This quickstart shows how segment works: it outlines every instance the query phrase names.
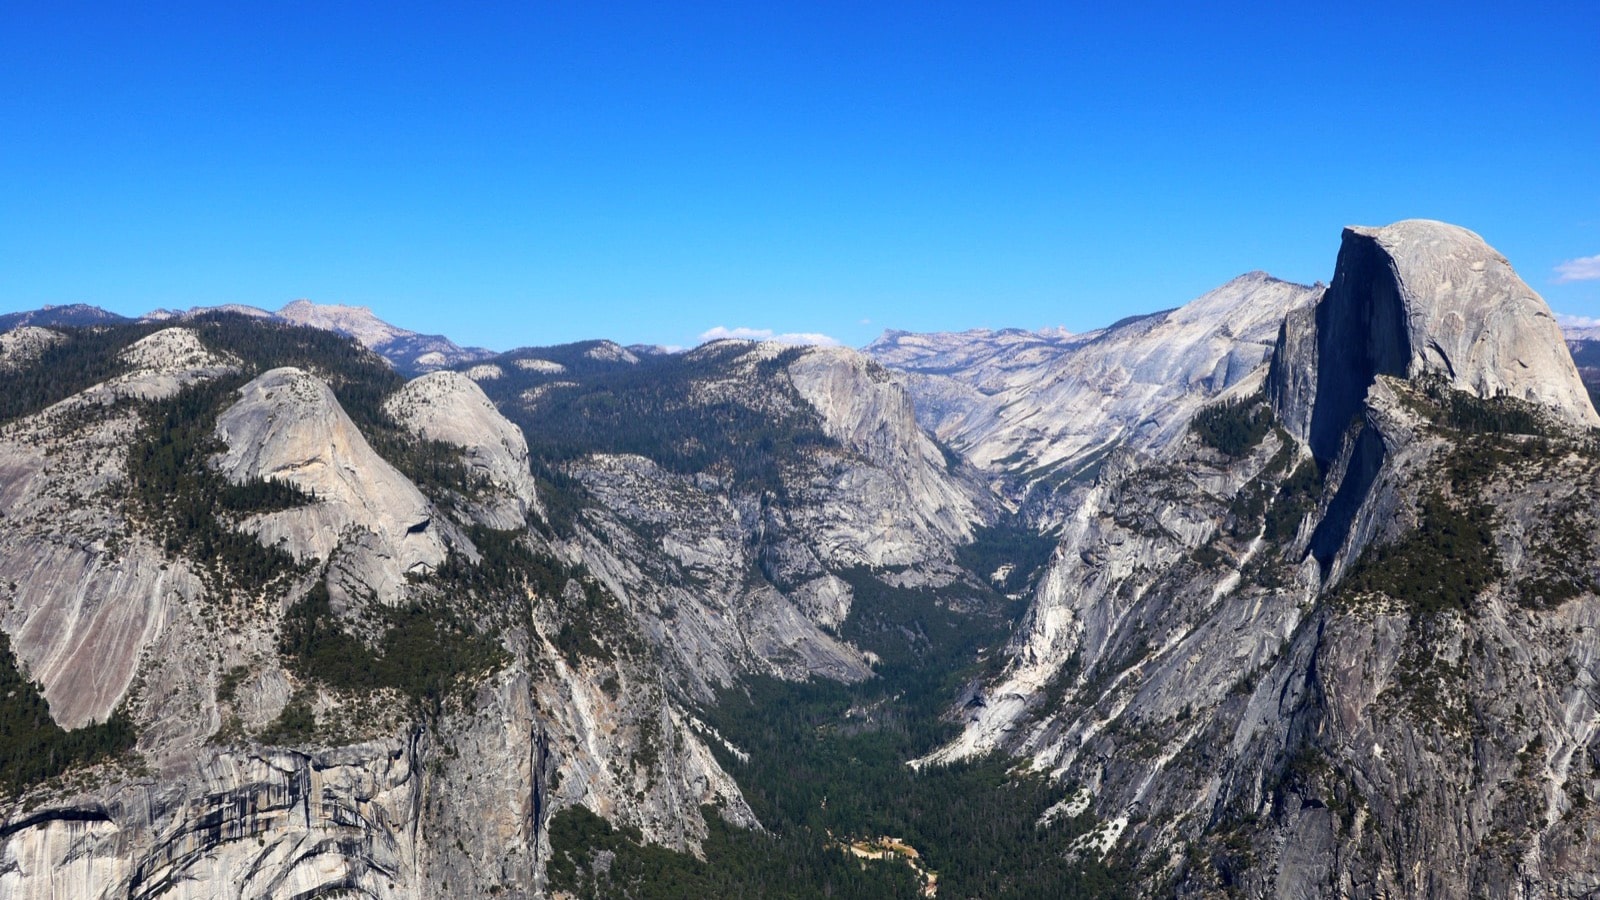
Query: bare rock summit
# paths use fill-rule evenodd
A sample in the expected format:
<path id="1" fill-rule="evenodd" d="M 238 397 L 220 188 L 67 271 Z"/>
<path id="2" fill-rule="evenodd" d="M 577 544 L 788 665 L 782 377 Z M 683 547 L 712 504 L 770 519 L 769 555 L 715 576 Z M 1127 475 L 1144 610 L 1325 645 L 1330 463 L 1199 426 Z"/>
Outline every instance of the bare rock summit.
<path id="1" fill-rule="evenodd" d="M 1442 378 L 1449 386 L 1484 398 L 1506 396 L 1534 403 L 1572 424 L 1590 428 L 1600 424 L 1554 316 L 1542 298 L 1517 276 L 1506 259 L 1472 231 L 1437 221 L 1413 219 L 1382 227 L 1355 226 L 1345 229 L 1332 284 L 1315 307 L 1291 314 L 1281 328 L 1271 386 L 1275 404 L 1289 429 L 1310 444 L 1318 458 L 1332 458 L 1347 424 L 1361 409 L 1368 388 L 1378 375 Z"/>
<path id="2" fill-rule="evenodd" d="M 374 533 L 398 579 L 403 573 L 434 568 L 445 559 L 446 546 L 432 524 L 433 510 L 421 492 L 371 448 L 325 383 L 300 369 L 287 366 L 266 372 L 241 388 L 241 399 L 218 417 L 217 432 L 229 449 L 216 461 L 225 476 L 235 481 L 279 478 L 316 498 L 310 506 L 263 514 L 248 523 L 265 544 L 282 542 L 298 558 L 326 559 L 351 528 Z"/>
<path id="3" fill-rule="evenodd" d="M 414 379 L 385 402 L 385 409 L 401 424 L 423 439 L 440 441 L 466 450 L 465 461 L 474 475 L 484 480 L 487 498 L 475 511 L 484 524 L 501 529 L 521 528 L 537 505 L 527 443 L 520 429 L 504 417 L 473 379 L 459 372 L 439 371 Z"/>

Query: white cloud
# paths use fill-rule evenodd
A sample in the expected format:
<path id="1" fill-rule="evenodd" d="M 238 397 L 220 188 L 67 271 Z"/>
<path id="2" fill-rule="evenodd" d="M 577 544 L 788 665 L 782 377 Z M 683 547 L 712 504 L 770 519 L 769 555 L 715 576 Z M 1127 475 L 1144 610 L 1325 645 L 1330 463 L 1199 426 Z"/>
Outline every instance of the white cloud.
<path id="1" fill-rule="evenodd" d="M 1559 325 L 1565 328 L 1589 328 L 1600 326 L 1600 318 L 1557 313 L 1555 317 Z"/>
<path id="2" fill-rule="evenodd" d="M 703 332 L 699 337 L 701 342 L 729 339 L 758 341 L 771 339 L 775 333 L 769 329 L 756 329 L 745 327 L 728 328 L 720 325 Z"/>
<path id="3" fill-rule="evenodd" d="M 818 333 L 776 333 L 769 329 L 760 329 L 745 327 L 729 328 L 719 325 L 702 333 L 698 338 L 702 343 L 711 341 L 727 339 L 762 341 L 771 341 L 788 344 L 807 345 L 840 346 L 839 341 L 827 335 Z"/>
<path id="4" fill-rule="evenodd" d="M 1558 275 L 1557 282 L 1561 283 L 1590 280 L 1600 280 L 1600 255 L 1578 258 L 1558 264 L 1555 269 Z"/>

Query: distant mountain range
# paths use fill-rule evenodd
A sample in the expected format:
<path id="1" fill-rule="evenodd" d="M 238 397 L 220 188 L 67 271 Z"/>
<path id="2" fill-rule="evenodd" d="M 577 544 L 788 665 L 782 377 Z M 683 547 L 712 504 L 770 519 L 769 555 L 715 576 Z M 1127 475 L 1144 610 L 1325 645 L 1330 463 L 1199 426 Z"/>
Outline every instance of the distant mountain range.
<path id="1" fill-rule="evenodd" d="M 971 329 L 958 332 L 912 332 L 890 328 L 861 350 L 876 361 L 904 373 L 912 383 L 922 424 L 945 440 L 951 436 L 941 409 L 958 408 L 970 414 L 975 397 L 995 397 L 1020 382 L 1033 382 L 1054 372 L 1053 363 L 1111 334 L 1127 334 L 1136 323 L 1164 320 L 1173 310 L 1126 318 L 1103 328 L 1077 334 L 1062 328 Z M 157 309 L 138 317 L 127 317 L 87 304 L 46 305 L 36 309 L 0 315 L 0 334 L 21 327 L 78 327 L 189 319 L 209 313 L 229 312 L 334 332 L 353 338 L 381 356 L 403 375 L 414 376 L 496 357 L 497 351 L 459 345 L 447 337 L 419 333 L 383 321 L 369 307 L 316 303 L 300 298 L 274 312 L 240 303 L 181 310 Z M 1570 316 L 1556 317 L 1590 392 L 1600 394 L 1600 325 Z M 1214 293 L 1254 282 L 1280 282 L 1260 272 L 1242 276 Z M 658 355 L 671 352 L 659 346 L 639 344 L 626 348 L 638 356 Z"/>
<path id="2" fill-rule="evenodd" d="M 0 332 L 7 332 L 23 326 L 52 327 L 72 327 L 119 324 L 131 321 L 126 317 L 106 311 L 94 306 L 83 304 L 56 306 L 47 305 L 38 309 L 0 315 Z"/>
<path id="3" fill-rule="evenodd" d="M 210 313 L 228 312 L 325 330 L 351 337 L 385 358 L 400 373 L 411 376 L 448 368 L 493 356 L 494 352 L 481 348 L 463 347 L 443 336 L 422 334 L 392 325 L 380 319 L 367 307 L 314 303 L 301 298 L 274 312 L 247 305 L 234 304 L 178 310 L 158 309 L 137 318 L 126 317 L 86 304 L 52 306 L 0 316 L 0 333 L 25 325 L 40 327 L 73 327 L 190 319 Z"/>
<path id="4" fill-rule="evenodd" d="M 392 326 L 362 308 L 295 302 L 276 312 L 236 306 L 122 317 L 87 306 L 53 307 L 0 319 L 0 682 L 0 898 L 77 897 L 636 897 L 1008 897 L 1589 897 L 1600 881 L 1600 421 L 1581 379 L 1600 373 L 1600 335 L 1575 318 L 1567 329 L 1482 237 L 1440 221 L 1346 228 L 1329 285 L 1300 285 L 1249 272 L 1183 305 L 1092 331 L 888 332 L 863 351 L 721 339 L 681 353 L 598 340 L 490 354 Z"/>

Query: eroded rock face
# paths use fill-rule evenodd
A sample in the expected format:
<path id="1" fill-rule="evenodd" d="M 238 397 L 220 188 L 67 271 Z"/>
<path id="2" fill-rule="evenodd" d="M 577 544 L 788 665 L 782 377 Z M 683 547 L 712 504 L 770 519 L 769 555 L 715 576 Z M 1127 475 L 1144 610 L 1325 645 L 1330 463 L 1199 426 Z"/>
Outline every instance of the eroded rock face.
<path id="1" fill-rule="evenodd" d="M 1182 896 L 1582 896 L 1595 890 L 1591 807 L 1600 787 L 1592 766 L 1600 723 L 1588 685 L 1595 683 L 1598 547 L 1592 525 L 1600 511 L 1589 407 L 1547 310 L 1474 235 L 1436 222 L 1347 231 L 1334 282 L 1318 305 L 1290 312 L 1281 325 L 1268 395 L 1286 431 L 1268 433 L 1245 454 L 1233 458 L 1186 433 L 1163 449 L 1113 454 L 1090 485 L 1072 495 L 1059 547 L 1015 641 L 1006 673 L 964 698 L 965 733 L 933 759 L 946 760 L 999 747 L 1086 788 L 1068 809 L 1093 808 L 1106 823 L 1091 851 L 1118 846 L 1171 875 Z M 1475 569 L 1465 606 L 1430 605 L 1424 590 L 1474 564 L 1453 557 L 1433 573 L 1412 559 L 1383 592 L 1352 594 L 1345 586 L 1367 553 L 1427 534 L 1476 535 L 1482 525 L 1498 567 Z M 1512 397 L 1542 419 L 1549 438 L 1464 430 L 1445 411 L 1451 389 L 1479 398 Z M 1320 483 L 1303 477 L 1315 455 L 1325 475 Z"/>
<path id="2" fill-rule="evenodd" d="M 368 743 L 311 751 L 264 748 L 214 752 L 183 780 L 126 785 L 75 806 L 55 808 L 9 824 L 0 858 L 0 893 L 16 897 L 299 897 L 344 890 L 373 898 L 405 898 L 512 891 L 507 895 L 529 897 L 534 861 L 528 756 L 521 746 L 522 766 L 500 754 L 484 759 L 504 767 L 484 770 L 485 775 L 520 777 L 520 791 L 481 807 L 461 808 L 477 798 L 430 784 L 429 761 L 439 758 L 426 733 L 408 733 Z M 464 843 L 441 839 L 450 823 L 471 816 L 476 828 L 458 830 Z"/>
<path id="3" fill-rule="evenodd" d="M 1284 315 L 1314 303 L 1322 287 L 1291 284 L 1257 272 L 1239 277 L 1180 308 L 1120 322 L 1102 331 L 1068 337 L 998 343 L 995 353 L 977 355 L 972 369 L 921 368 L 913 361 L 907 385 L 921 407 L 944 411 L 934 424 L 937 436 L 962 452 L 979 467 L 1001 475 L 1028 474 L 1023 484 L 1078 470 L 1116 445 L 1153 452 L 1181 438 L 1193 413 L 1253 373 L 1267 360 Z M 885 359 L 903 359 L 906 354 L 885 346 Z M 953 356 L 945 347 L 935 359 Z"/>
<path id="4" fill-rule="evenodd" d="M 993 517 L 995 508 L 986 491 L 962 480 L 918 425 L 910 398 L 888 373 L 853 350 L 816 347 L 789 365 L 787 373 L 803 399 L 817 411 L 829 435 L 872 465 L 845 467 L 831 483 L 835 496 L 813 508 L 796 510 L 807 522 L 807 531 L 822 535 L 823 558 L 834 565 L 906 565 L 936 556 L 939 548 L 970 541 L 973 526 Z"/>
<path id="5" fill-rule="evenodd" d="M 1505 396 L 1536 403 L 1580 428 L 1600 425 L 1553 314 L 1541 298 L 1518 277 L 1504 257 L 1467 229 L 1428 220 L 1407 220 L 1383 228 L 1351 227 L 1344 234 L 1334 279 L 1312 316 L 1292 316 L 1282 330 L 1273 380 L 1280 415 L 1293 434 L 1308 442 L 1319 459 L 1332 459 L 1345 430 L 1359 410 L 1368 387 L 1378 375 L 1441 378 L 1452 387 L 1483 398 Z M 1312 404 L 1306 405 L 1308 385 L 1315 385 Z"/>
<path id="6" fill-rule="evenodd" d="M 1265 661 L 1299 621 L 1306 584 L 1271 598 L 1240 598 L 1240 570 L 1271 549 L 1252 533 L 1239 540 L 1226 531 L 1230 500 L 1252 481 L 1281 479 L 1281 459 L 1297 460 L 1297 449 L 1271 436 L 1241 460 L 1230 460 L 1188 438 L 1157 459 L 1124 451 L 1113 456 L 1063 524 L 1061 542 L 1007 651 L 1012 661 L 1002 677 L 983 687 L 964 711 L 967 725 L 959 738 L 931 757 L 930 762 L 947 762 L 1000 749 L 1031 756 L 1037 766 L 1084 777 L 1093 790 L 1104 777 L 1095 771 L 1105 730 L 1121 716 L 1157 706 L 1171 715 L 1190 703 L 1197 708 L 1220 702 L 1240 675 Z M 1238 556 L 1233 566 L 1198 566 L 1193 552 L 1220 539 Z M 1105 817 L 1112 820 L 1126 810 L 1109 806 Z M 1065 704 L 1051 706 L 1051 694 L 1068 698 Z M 1127 804 L 1144 799 L 1130 794 Z"/>
<path id="7" fill-rule="evenodd" d="M 259 515 L 245 525 L 269 546 L 280 542 L 297 557 L 326 560 L 352 527 L 375 533 L 394 568 L 387 581 L 393 582 L 405 573 L 431 570 L 444 560 L 447 548 L 433 524 L 434 511 L 418 489 L 372 450 L 325 383 L 297 368 L 280 368 L 264 373 L 241 389 L 239 401 L 218 416 L 217 435 L 228 447 L 215 463 L 230 480 L 283 479 L 317 500 L 308 506 Z"/>
<path id="8" fill-rule="evenodd" d="M 1387 454 L 1408 436 L 1385 435 L 1367 411 L 1368 395 L 1380 376 L 1431 380 L 1481 398 L 1509 397 L 1533 403 L 1572 426 L 1586 428 L 1600 424 L 1553 314 L 1501 256 L 1472 231 L 1430 220 L 1407 220 L 1383 228 L 1353 227 L 1345 230 L 1332 284 L 1314 308 L 1289 315 L 1280 330 L 1268 388 L 1280 421 L 1325 465 L 1336 465 L 1346 476 L 1312 543 L 1312 554 L 1327 568 L 1341 552 L 1352 559 L 1366 544 L 1350 531 Z M 1366 417 L 1369 425 L 1350 439 L 1352 425 Z"/>
<path id="9" fill-rule="evenodd" d="M 1000 749 L 1083 787 L 1060 814 L 1090 809 L 1106 824 L 1081 850 L 1122 852 L 1180 893 L 1276 896 L 1585 896 L 1599 889 L 1599 684 L 1600 456 L 1576 434 L 1593 416 L 1538 345 L 1543 320 L 1475 237 L 1433 222 L 1351 230 L 1327 292 L 1249 275 L 1185 309 L 1122 324 L 1085 340 L 1018 338 L 963 389 L 1000 401 L 970 422 L 997 479 L 1065 463 L 1117 443 L 1050 511 L 1062 537 L 998 675 L 962 696 L 963 735 L 928 763 Z M 393 397 L 388 410 L 414 433 L 458 446 L 495 498 L 451 515 L 375 453 L 323 382 L 283 368 L 255 378 L 217 424 L 228 478 L 281 477 L 317 496 L 311 506 L 250 520 L 252 533 L 328 565 L 271 597 L 241 597 L 221 615 L 205 581 L 122 515 L 118 489 L 139 404 L 233 365 L 176 328 L 127 349 L 128 376 L 0 429 L 2 625 L 63 724 L 90 722 L 131 698 L 147 769 L 102 768 L 89 780 L 0 807 L 0 894 L 7 896 L 312 896 L 341 890 L 373 897 L 538 896 L 550 812 L 579 802 L 666 845 L 691 849 L 707 833 L 701 803 L 744 825 L 754 821 L 692 710 L 742 674 L 870 678 L 868 658 L 836 636 L 852 605 L 849 568 L 906 566 L 892 578 L 938 584 L 959 576 L 949 555 L 996 504 L 918 428 L 901 384 L 851 351 L 712 346 L 688 389 L 697 403 L 735 403 L 787 419 L 812 413 L 831 442 L 785 456 L 767 484 L 737 484 L 718 470 L 686 474 L 629 453 L 590 453 L 565 467 L 592 500 L 562 537 L 518 536 L 588 574 L 494 596 L 503 659 L 428 727 L 371 713 L 401 708 L 302 682 L 280 651 L 283 610 L 324 578 L 337 614 L 431 590 L 421 572 L 451 549 L 478 558 L 459 530 L 471 522 L 521 529 L 534 506 L 525 444 L 468 377 L 430 375 Z M 1412 536 L 1434 498 L 1487 505 L 1498 571 L 1479 578 L 1468 608 L 1421 613 L 1402 598 L 1337 595 L 1366 550 Z M 1464 476 L 1453 454 L 1472 440 L 1429 409 L 1430 378 L 1480 397 L 1513 395 L 1556 422 L 1550 440 L 1499 434 L 1492 463 Z M 1264 384 L 1282 425 L 1236 454 L 1206 443 L 1187 426 L 1195 410 L 1215 400 L 1250 402 Z M 286 748 L 259 739 L 295 696 L 344 730 Z M 563 631 L 589 601 L 605 610 L 585 649 Z M 601 358 L 646 367 L 651 359 L 599 344 Z M 958 349 L 931 343 L 906 359 L 957 359 Z M 1263 361 L 1275 335 L 1277 360 L 1269 380 Z M 534 369 L 504 365 L 499 383 Z"/>
<path id="10" fill-rule="evenodd" d="M 440 441 L 462 448 L 471 473 L 485 482 L 485 499 L 473 505 L 476 516 L 482 524 L 501 529 L 515 529 L 524 526 L 530 513 L 537 511 L 534 480 L 530 471 L 527 443 L 520 429 L 505 418 L 470 376 L 454 372 L 436 372 L 414 379 L 384 403 L 387 412 L 421 439 Z"/>
<path id="11" fill-rule="evenodd" d="M 3 623 L 18 657 L 42 686 L 56 722 L 70 729 L 106 719 L 127 694 L 145 653 L 155 644 L 180 609 L 196 601 L 203 591 L 199 580 L 185 563 L 169 561 L 153 541 L 130 530 L 115 497 L 125 479 L 127 449 L 142 422 L 138 411 L 126 401 L 170 396 L 183 386 L 232 371 L 230 361 L 208 351 L 186 329 L 168 329 L 139 340 L 122 352 L 131 370 L 36 414 L 0 427 L 0 505 L 6 527 L 0 529 L 0 588 L 5 589 Z"/>
<path id="12" fill-rule="evenodd" d="M 852 682 L 870 676 L 870 669 L 859 651 L 821 630 L 842 621 L 852 599 L 847 585 L 822 604 L 807 603 L 812 594 L 799 587 L 785 595 L 757 575 L 761 561 L 750 534 L 766 526 L 780 532 L 790 527 L 782 519 L 766 520 L 757 500 L 729 496 L 715 480 L 690 478 L 667 471 L 643 457 L 595 455 L 572 470 L 603 505 L 589 514 L 590 529 L 581 551 L 586 564 L 641 617 L 645 631 L 672 662 L 680 685 L 707 702 L 718 688 L 732 684 L 741 672 L 752 671 L 795 679 L 817 676 Z M 798 555 L 783 570 L 824 573 L 814 551 L 802 542 L 783 541 L 780 550 Z"/>
<path id="13" fill-rule="evenodd" d="M 715 804 L 732 822 L 755 824 L 737 787 L 711 756 L 697 723 L 623 611 L 605 637 L 610 656 L 574 659 L 551 643 L 566 622 L 556 610 L 573 599 L 512 592 L 497 602 L 528 605 L 525 623 L 499 632 L 506 659 L 464 698 L 451 698 L 424 727 L 392 689 L 353 695 L 304 679 L 282 656 L 283 611 L 320 579 L 329 585 L 336 614 L 433 590 L 426 578 L 403 579 L 412 514 L 434 509 L 417 487 L 375 454 L 324 383 L 298 370 L 280 368 L 253 380 L 219 420 L 218 432 L 230 449 L 215 462 L 230 478 L 281 477 L 318 497 L 301 520 L 253 521 L 260 539 L 315 553 L 323 529 L 333 528 L 327 571 L 298 576 L 279 595 L 225 594 L 181 554 L 169 557 L 121 504 L 127 450 L 146 394 L 116 394 L 106 384 L 0 429 L 0 496 L 8 527 L 0 531 L 1 622 L 21 663 L 41 682 L 57 723 L 76 728 L 126 702 L 139 734 L 139 767 L 104 764 L 63 785 L 0 801 L 0 893 L 8 897 L 113 896 L 123 897 L 316 896 L 344 890 L 371 897 L 540 896 L 549 843 L 544 827 L 555 810 L 580 802 L 671 847 L 693 849 L 707 832 L 700 805 Z M 313 708 L 319 730 L 284 747 L 263 736 L 293 698 Z M 475 444 L 491 455 L 518 449 L 490 413 Z M 156 363 L 179 372 L 203 363 L 155 343 Z"/>

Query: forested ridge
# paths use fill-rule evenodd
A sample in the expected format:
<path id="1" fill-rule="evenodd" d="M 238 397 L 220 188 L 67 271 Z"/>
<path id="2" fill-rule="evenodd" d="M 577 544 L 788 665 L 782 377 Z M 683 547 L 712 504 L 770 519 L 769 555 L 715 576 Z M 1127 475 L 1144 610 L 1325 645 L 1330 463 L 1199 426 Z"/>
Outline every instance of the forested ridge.
<path id="1" fill-rule="evenodd" d="M 697 386 L 708 380 L 726 378 L 731 361 L 749 350 L 741 343 L 702 348 L 691 354 L 648 356 L 636 362 L 596 360 L 586 355 L 598 342 L 518 351 L 498 359 L 504 375 L 482 385 L 504 413 L 524 430 L 532 456 L 551 467 L 594 453 L 637 454 L 681 475 L 708 472 L 725 476 L 739 488 L 784 493 L 783 467 L 809 447 L 836 446 L 782 372 L 804 349 L 794 348 L 754 363 L 755 375 L 742 385 L 746 392 L 774 392 L 781 400 L 760 407 L 732 390 L 713 398 L 698 395 Z M 530 370 L 515 364 L 528 358 L 556 363 L 565 369 L 559 372 Z"/>
<path id="2" fill-rule="evenodd" d="M 959 558 L 972 576 L 940 590 L 892 588 L 870 569 L 840 570 L 856 599 L 838 635 L 878 655 L 878 675 L 859 685 L 750 678 L 698 712 L 748 758 L 711 744 L 764 825 L 758 831 L 729 826 L 710 808 L 704 861 L 657 846 L 576 806 L 550 821 L 552 882 L 583 897 L 913 897 L 924 891 L 924 873 L 936 873 L 941 897 L 1116 897 L 1116 871 L 1073 844 L 1096 824 L 1091 817 L 1047 817 L 1073 790 L 997 756 L 922 770 L 907 765 L 954 734 L 945 712 L 967 683 L 991 665 L 1023 606 L 1000 592 L 1025 592 L 1053 550 L 1054 540 L 1005 523 L 983 530 Z M 382 401 L 405 383 L 383 360 L 335 334 L 218 313 L 183 323 L 235 370 L 158 401 L 124 400 L 140 412 L 122 495 L 130 516 L 170 555 L 201 561 L 214 594 L 271 595 L 301 591 L 284 612 L 276 651 L 302 684 L 350 694 L 390 691 L 420 720 L 437 720 L 445 703 L 506 662 L 505 629 L 533 630 L 528 597 L 548 603 L 556 631 L 546 636 L 569 663 L 617 664 L 617 653 L 641 660 L 649 653 L 628 628 L 628 611 L 583 569 L 539 551 L 525 533 L 466 527 L 480 560 L 454 553 L 435 571 L 417 578 L 411 601 L 366 609 L 355 618 L 334 611 L 325 575 L 236 528 L 242 517 L 316 501 L 286 483 L 229 483 L 207 463 L 221 449 L 214 423 L 245 382 L 268 369 L 292 364 L 324 379 L 368 442 L 436 502 L 447 506 L 479 489 L 454 447 L 415 439 L 384 413 Z M 590 453 L 638 453 L 680 474 L 709 473 L 735 489 L 785 502 L 785 473 L 812 449 L 835 447 L 782 372 L 800 349 L 762 360 L 726 393 L 708 398 L 700 386 L 729 379 L 729 365 L 747 348 L 735 344 L 687 356 L 646 357 L 637 363 L 594 357 L 588 344 L 536 351 L 567 369 L 560 373 L 519 368 L 501 359 L 508 376 L 483 385 L 527 435 L 547 520 L 530 522 L 550 536 L 571 535 L 589 498 L 565 466 Z M 6 647 L 0 677 L 14 686 L 0 704 L 0 777 L 11 790 L 133 746 L 135 730 L 123 711 L 106 723 L 67 733 L 54 726 L 35 687 L 18 673 Z M 126 370 L 117 353 L 158 326 L 67 329 L 5 401 L 6 416 L 25 415 Z M 292 744 L 326 738 L 304 686 L 256 740 Z M 921 871 L 900 860 L 864 861 L 846 852 L 847 843 L 894 836 L 919 852 Z M 242 672 L 228 672 L 217 691 L 230 702 Z M 517 402 L 526 390 L 554 385 L 537 403 Z"/>

